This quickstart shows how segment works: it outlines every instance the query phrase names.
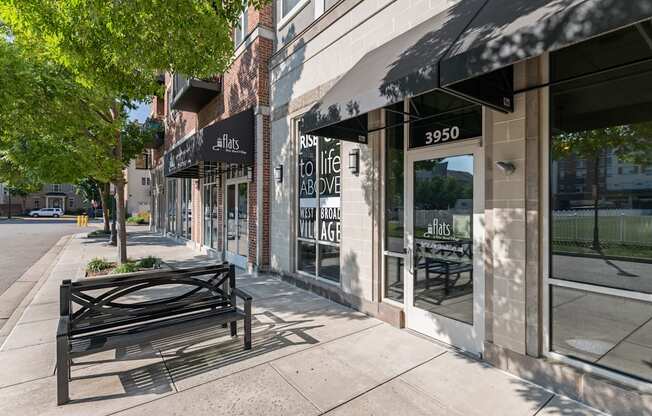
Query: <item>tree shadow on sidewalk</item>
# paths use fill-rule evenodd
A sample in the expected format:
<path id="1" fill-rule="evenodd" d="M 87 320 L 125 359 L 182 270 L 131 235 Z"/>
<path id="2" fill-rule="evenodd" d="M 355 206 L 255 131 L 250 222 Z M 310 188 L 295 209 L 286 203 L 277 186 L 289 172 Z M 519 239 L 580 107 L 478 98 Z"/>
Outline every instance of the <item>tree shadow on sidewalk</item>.
<path id="1" fill-rule="evenodd" d="M 325 325 L 315 323 L 310 319 L 298 319 L 286 320 L 269 312 L 262 312 L 254 315 L 252 325 L 253 346 L 251 350 L 244 350 L 241 325 L 238 336 L 231 338 L 229 329 L 214 325 L 208 322 L 200 326 L 194 325 L 192 330 L 152 340 L 141 344 L 135 336 L 133 344 L 121 346 L 115 350 L 116 359 L 109 358 L 103 353 L 98 353 L 94 359 L 77 362 L 74 366 L 89 366 L 82 369 L 83 375 L 76 375 L 74 370 L 72 379 L 73 383 L 78 382 L 97 384 L 98 395 L 71 400 L 71 403 L 88 402 L 151 394 L 165 394 L 175 390 L 174 383 L 226 367 L 233 366 L 248 368 L 260 364 L 260 360 L 255 359 L 269 354 L 267 361 L 278 357 L 274 352 L 298 346 L 310 346 L 320 342 L 308 332 Z M 102 379 L 118 377 L 122 391 L 117 394 L 112 387 L 109 392 Z M 138 360 L 148 360 L 147 364 L 136 367 Z M 163 360 L 151 363 L 153 358 L 160 358 Z M 131 367 L 121 371 L 119 367 Z M 235 371 L 227 370 L 229 374 Z"/>

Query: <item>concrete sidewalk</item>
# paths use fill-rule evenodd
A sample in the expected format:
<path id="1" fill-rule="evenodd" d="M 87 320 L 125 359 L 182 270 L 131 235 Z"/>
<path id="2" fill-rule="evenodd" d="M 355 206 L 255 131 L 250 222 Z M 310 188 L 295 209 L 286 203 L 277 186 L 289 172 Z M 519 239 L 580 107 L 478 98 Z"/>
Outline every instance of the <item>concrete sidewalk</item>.
<path id="1" fill-rule="evenodd" d="M 600 413 L 486 365 L 426 338 L 398 329 L 285 283 L 272 276 L 238 275 L 238 285 L 254 296 L 253 350 L 243 351 L 242 339 L 233 339 L 221 327 L 130 346 L 85 357 L 72 368 L 71 404 L 57 407 L 54 371 L 55 338 L 58 310 L 58 286 L 61 280 L 82 278 L 84 265 L 93 256 L 114 257 L 115 248 L 105 246 L 103 240 L 87 239 L 77 235 L 67 241 L 49 274 L 0 349 L 0 414 L 9 415 L 133 415 L 150 414 L 173 415 L 445 415 L 596 415 Z M 130 235 L 129 257 L 157 255 L 173 266 L 212 262 L 188 248 L 171 240 L 140 232 Z"/>

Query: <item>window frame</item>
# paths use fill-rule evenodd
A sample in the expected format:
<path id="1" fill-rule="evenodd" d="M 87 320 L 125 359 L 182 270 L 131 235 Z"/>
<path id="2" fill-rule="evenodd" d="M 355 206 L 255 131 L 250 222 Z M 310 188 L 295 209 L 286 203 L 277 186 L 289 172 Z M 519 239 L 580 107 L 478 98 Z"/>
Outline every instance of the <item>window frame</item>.
<path id="1" fill-rule="evenodd" d="M 551 207 L 552 193 L 550 175 L 552 171 L 551 138 L 552 127 L 551 108 L 552 103 L 549 85 L 541 88 L 541 109 L 539 117 L 542 129 L 539 162 L 541 167 L 540 171 L 541 199 L 540 211 L 542 232 L 542 256 L 540 260 L 543 278 L 542 303 L 542 313 L 543 333 L 541 350 L 544 357 L 556 362 L 566 364 L 579 369 L 587 373 L 611 379 L 642 392 L 652 393 L 652 384 L 622 372 L 595 364 L 553 351 L 552 346 L 552 299 L 551 292 L 553 286 L 579 290 L 587 292 L 614 296 L 627 299 L 641 300 L 652 303 L 652 294 L 650 294 L 553 278 L 550 274 L 552 269 L 552 252 L 551 248 L 552 236 Z M 545 66 L 550 69 L 549 54 L 544 54 Z"/>
<path id="2" fill-rule="evenodd" d="M 245 9 L 240 15 L 238 19 L 239 23 L 239 27 L 234 28 L 233 38 L 234 44 L 234 48 L 236 49 L 240 46 L 245 42 L 248 35 L 248 2 Z M 238 41 L 237 37 L 238 33 L 241 37 Z"/>
<path id="3" fill-rule="evenodd" d="M 384 185 L 380 187 L 381 193 L 380 197 L 381 221 L 381 261 L 380 266 L 381 292 L 380 297 L 383 302 L 402 308 L 404 308 L 406 300 L 405 293 L 405 285 L 403 295 L 403 303 L 386 296 L 387 290 L 387 281 L 386 258 L 391 257 L 402 259 L 403 263 L 407 260 L 407 253 L 401 253 L 389 251 L 386 246 L 387 231 L 385 227 L 386 199 L 386 170 L 387 142 L 386 130 L 382 128 L 380 140 L 381 145 L 380 154 L 380 161 L 381 183 Z M 408 124 L 409 116 L 407 114 L 409 110 L 409 97 L 404 100 L 404 128 L 403 144 L 404 176 L 405 174 L 405 162 L 408 149 L 408 140 L 409 128 Z M 381 125 L 385 126 L 386 120 L 386 110 L 382 108 L 381 115 Z M 404 243 L 404 251 L 407 244 L 404 231 L 403 245 Z M 403 190 L 405 199 L 405 185 Z M 404 227 L 405 225 L 405 211 L 404 214 Z"/>
<path id="4" fill-rule="evenodd" d="M 293 194 L 295 214 L 292 219 L 294 231 L 293 235 L 294 239 L 294 271 L 299 275 L 317 280 L 336 287 L 342 287 L 341 262 L 341 234 L 339 244 L 325 241 L 320 241 L 317 235 L 314 240 L 312 240 L 299 236 L 298 220 L 300 209 L 300 200 L 299 196 L 300 182 L 300 173 L 297 171 L 292 185 L 294 190 Z M 319 276 L 319 245 L 333 246 L 339 248 L 340 263 L 340 275 L 338 281 Z M 300 252 L 299 247 L 299 242 L 314 244 L 315 250 L 315 275 L 299 269 L 299 256 Z M 295 141 L 294 145 L 295 153 L 292 161 L 293 165 L 293 169 L 297 169 L 300 153 L 300 141 L 301 133 L 299 125 L 301 116 L 294 118 L 293 126 Z M 319 144 L 315 147 L 315 154 L 316 186 L 319 186 L 320 169 Z M 320 201 L 319 188 L 316 191 L 316 210 L 315 214 L 316 228 L 316 235 L 319 231 L 319 215 Z M 340 142 L 340 182 L 342 177 L 342 148 Z M 341 214 L 341 209 L 342 187 L 340 189 L 340 216 Z"/>
<path id="5" fill-rule="evenodd" d="M 280 0 L 277 4 L 277 11 L 279 19 L 278 18 L 277 30 L 282 28 L 286 25 L 305 7 L 310 3 L 310 0 L 299 0 L 297 4 L 285 13 L 283 9 L 283 0 Z M 318 1 L 324 1 L 322 0 L 315 0 Z"/>

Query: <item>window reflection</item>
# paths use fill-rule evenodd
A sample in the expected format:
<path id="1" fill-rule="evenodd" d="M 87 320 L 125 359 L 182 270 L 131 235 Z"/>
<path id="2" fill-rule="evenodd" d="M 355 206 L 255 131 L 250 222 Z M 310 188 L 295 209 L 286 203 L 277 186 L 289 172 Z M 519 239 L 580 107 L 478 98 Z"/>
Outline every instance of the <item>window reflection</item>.
<path id="1" fill-rule="evenodd" d="M 384 296 L 389 299 L 402 303 L 404 300 L 404 259 L 401 257 L 396 257 L 389 255 L 385 255 L 385 286 L 384 288 L 385 292 Z"/>
<path id="2" fill-rule="evenodd" d="M 473 323 L 473 155 L 462 155 L 452 157 L 414 162 L 414 231 L 415 241 L 414 306 L 435 313 L 468 323 Z"/>
<path id="3" fill-rule="evenodd" d="M 623 289 L 652 293 L 652 176 L 647 174 L 652 164 L 652 123 L 638 123 L 576 132 L 561 132 L 552 138 L 552 162 L 551 169 L 553 278 L 570 280 Z"/>
<path id="4" fill-rule="evenodd" d="M 551 294 L 552 320 L 552 343 L 551 347 L 553 351 L 602 366 L 626 372 L 636 377 L 652 381 L 652 305 L 646 302 L 560 287 L 552 287 Z"/>
<path id="5" fill-rule="evenodd" d="M 403 102 L 389 108 L 386 112 L 386 122 L 391 128 L 386 129 L 385 176 L 385 249 L 391 252 L 404 253 L 404 215 L 403 211 L 404 199 L 404 147 Z"/>
<path id="6" fill-rule="evenodd" d="M 652 291 L 652 176 L 648 174 L 652 165 L 652 61 L 648 41 L 637 28 L 632 26 L 551 54 L 550 116 L 551 120 L 550 205 L 551 278 L 556 279 L 551 282 L 551 350 L 647 380 L 652 379 L 652 336 L 649 324 L 652 317 L 652 303 L 630 298 Z M 556 286 L 558 280 L 566 280 L 565 286 L 583 282 L 582 290 Z M 599 56 L 606 59 L 593 60 L 577 59 L 578 56 Z M 570 81 L 555 83 L 580 74 L 587 75 Z M 614 70 L 616 64 L 627 64 Z"/>

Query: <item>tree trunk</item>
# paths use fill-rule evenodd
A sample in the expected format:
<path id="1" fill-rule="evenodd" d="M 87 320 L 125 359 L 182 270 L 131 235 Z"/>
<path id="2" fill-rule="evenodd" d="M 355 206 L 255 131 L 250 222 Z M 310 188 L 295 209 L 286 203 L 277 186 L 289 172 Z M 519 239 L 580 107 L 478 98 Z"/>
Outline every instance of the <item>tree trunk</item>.
<path id="1" fill-rule="evenodd" d="M 593 174 L 594 183 L 592 192 L 593 196 L 594 215 L 593 234 L 593 238 L 592 249 L 596 251 L 600 251 L 601 249 L 599 238 L 599 200 L 600 196 L 599 191 L 599 165 L 600 157 L 599 152 L 594 161 Z"/>
<path id="2" fill-rule="evenodd" d="M 122 171 L 119 177 L 115 180 L 114 184 L 116 188 L 116 213 L 118 260 L 120 265 L 127 262 L 127 249 L 126 245 L 127 241 L 126 228 L 125 195 L 125 182 Z"/>
<path id="3" fill-rule="evenodd" d="M 110 203 L 109 205 L 110 183 L 98 183 L 98 190 L 100 194 L 103 216 L 103 229 L 106 234 L 110 233 L 110 222 L 109 211 Z"/>
<path id="4" fill-rule="evenodd" d="M 8 200 L 9 204 L 8 209 L 8 219 L 12 219 L 12 196 L 10 191 L 8 194 Z"/>
<path id="5" fill-rule="evenodd" d="M 116 129 L 114 156 L 119 166 L 114 178 L 113 182 L 116 188 L 116 213 L 118 260 L 119 265 L 127 262 L 127 244 L 126 223 L 125 200 L 125 185 L 126 183 L 122 166 L 123 154 L 122 137 L 120 129 Z M 117 123 L 121 113 L 120 108 L 120 104 L 116 103 L 111 109 L 112 118 L 117 126 L 119 123 Z"/>

